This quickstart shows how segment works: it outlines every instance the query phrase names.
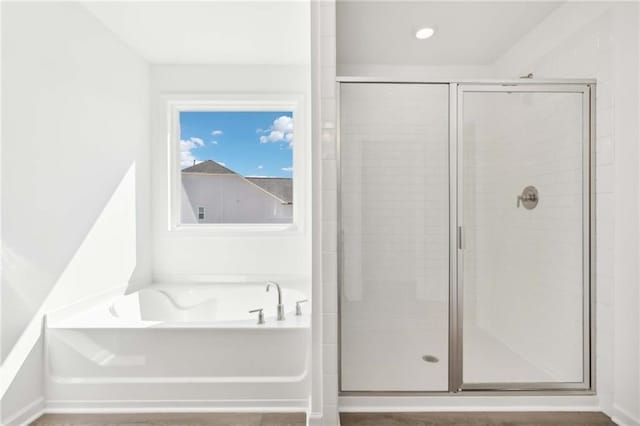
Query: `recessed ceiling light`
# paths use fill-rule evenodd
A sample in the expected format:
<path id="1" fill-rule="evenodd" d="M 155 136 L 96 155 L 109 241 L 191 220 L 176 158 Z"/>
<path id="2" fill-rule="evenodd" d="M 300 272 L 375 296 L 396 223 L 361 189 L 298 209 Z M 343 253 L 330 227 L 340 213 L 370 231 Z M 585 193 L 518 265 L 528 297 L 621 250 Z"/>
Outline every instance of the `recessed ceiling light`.
<path id="1" fill-rule="evenodd" d="M 434 35 L 435 31 L 434 29 L 429 27 L 425 27 L 420 29 L 416 31 L 415 36 L 417 39 L 422 40 L 428 39 Z"/>

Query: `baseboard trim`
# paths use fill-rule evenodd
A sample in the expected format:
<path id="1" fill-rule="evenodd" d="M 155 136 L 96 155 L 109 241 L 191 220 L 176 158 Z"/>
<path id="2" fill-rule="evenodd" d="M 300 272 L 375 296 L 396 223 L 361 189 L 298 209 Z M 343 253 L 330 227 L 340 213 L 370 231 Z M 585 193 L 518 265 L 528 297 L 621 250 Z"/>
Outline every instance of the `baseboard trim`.
<path id="1" fill-rule="evenodd" d="M 614 404 L 611 415 L 610 416 L 613 421 L 617 424 L 621 426 L 640 426 L 640 419 L 634 418 L 630 413 Z"/>
<path id="2" fill-rule="evenodd" d="M 10 426 L 26 425 L 32 422 L 42 415 L 45 411 L 45 402 L 44 398 L 38 398 L 25 406 L 5 420 L 5 425 Z"/>
<path id="3" fill-rule="evenodd" d="M 512 396 L 508 398 L 498 398 L 494 396 L 452 396 L 444 398 L 437 396 L 396 396 L 386 397 L 342 396 L 338 398 L 339 412 L 428 412 L 451 411 L 465 412 L 472 411 L 595 411 L 602 411 L 596 395 L 583 396 Z"/>
<path id="4" fill-rule="evenodd" d="M 306 417 L 307 418 L 306 423 L 307 426 L 323 426 L 323 420 L 322 413 L 317 413 L 311 412 L 313 413 L 308 413 Z"/>
<path id="5" fill-rule="evenodd" d="M 198 412 L 223 413 L 236 412 L 240 413 L 265 412 L 307 412 L 308 406 L 308 399 L 280 399 L 266 400 L 261 399 L 257 400 L 109 400 L 105 401 L 85 400 L 47 400 L 46 405 L 46 413 L 183 413 Z"/>

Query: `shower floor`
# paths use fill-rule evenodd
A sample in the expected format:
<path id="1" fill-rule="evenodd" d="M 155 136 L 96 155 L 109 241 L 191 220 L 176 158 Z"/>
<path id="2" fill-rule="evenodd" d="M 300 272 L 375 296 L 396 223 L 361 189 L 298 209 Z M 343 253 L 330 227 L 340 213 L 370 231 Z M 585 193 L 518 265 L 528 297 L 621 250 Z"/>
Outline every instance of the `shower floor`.
<path id="1" fill-rule="evenodd" d="M 342 335 L 341 374 L 343 391 L 448 391 L 448 330 L 428 328 L 400 329 L 390 328 L 382 331 L 378 329 L 359 330 L 355 328 L 342 327 Z M 463 370 L 465 383 L 504 382 L 538 382 L 551 381 L 551 377 L 523 358 L 479 327 L 468 327 L 465 331 L 465 353 Z M 431 355 L 438 358 L 438 362 L 427 362 L 422 359 L 423 355 Z"/>
<path id="2" fill-rule="evenodd" d="M 480 327 L 474 326 L 466 326 L 464 338 L 463 376 L 465 383 L 514 382 L 543 382 L 554 381 L 551 376 L 512 350 L 508 346 Z"/>

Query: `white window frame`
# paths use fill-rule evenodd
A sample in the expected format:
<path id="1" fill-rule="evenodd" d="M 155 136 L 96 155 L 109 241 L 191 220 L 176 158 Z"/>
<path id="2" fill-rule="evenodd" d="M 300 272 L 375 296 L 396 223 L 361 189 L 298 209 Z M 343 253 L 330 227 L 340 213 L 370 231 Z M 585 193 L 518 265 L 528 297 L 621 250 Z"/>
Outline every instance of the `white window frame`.
<path id="1" fill-rule="evenodd" d="M 174 232 L 186 232 L 200 234 L 275 234 L 298 234 L 304 231 L 306 180 L 306 165 L 307 135 L 305 131 L 304 96 L 297 93 L 290 94 L 264 94 L 256 95 L 238 94 L 164 95 L 166 110 L 167 137 L 168 203 L 168 230 Z M 216 112 L 257 112 L 282 111 L 291 112 L 294 118 L 293 173 L 293 215 L 291 223 L 230 223 L 184 224 L 180 223 L 181 195 L 180 142 L 180 113 L 189 111 Z"/>

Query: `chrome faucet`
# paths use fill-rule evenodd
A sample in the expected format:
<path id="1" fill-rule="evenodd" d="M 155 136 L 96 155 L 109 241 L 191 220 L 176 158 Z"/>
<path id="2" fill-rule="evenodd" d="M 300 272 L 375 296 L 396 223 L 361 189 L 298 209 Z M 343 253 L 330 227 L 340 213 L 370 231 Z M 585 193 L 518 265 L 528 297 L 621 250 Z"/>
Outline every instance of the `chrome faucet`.
<path id="1" fill-rule="evenodd" d="M 281 321 L 285 319 L 284 312 L 284 306 L 282 303 L 282 297 L 280 285 L 275 282 L 268 281 L 266 287 L 266 291 L 268 292 L 271 287 L 274 286 L 276 287 L 278 295 L 277 314 L 277 321 Z"/>

